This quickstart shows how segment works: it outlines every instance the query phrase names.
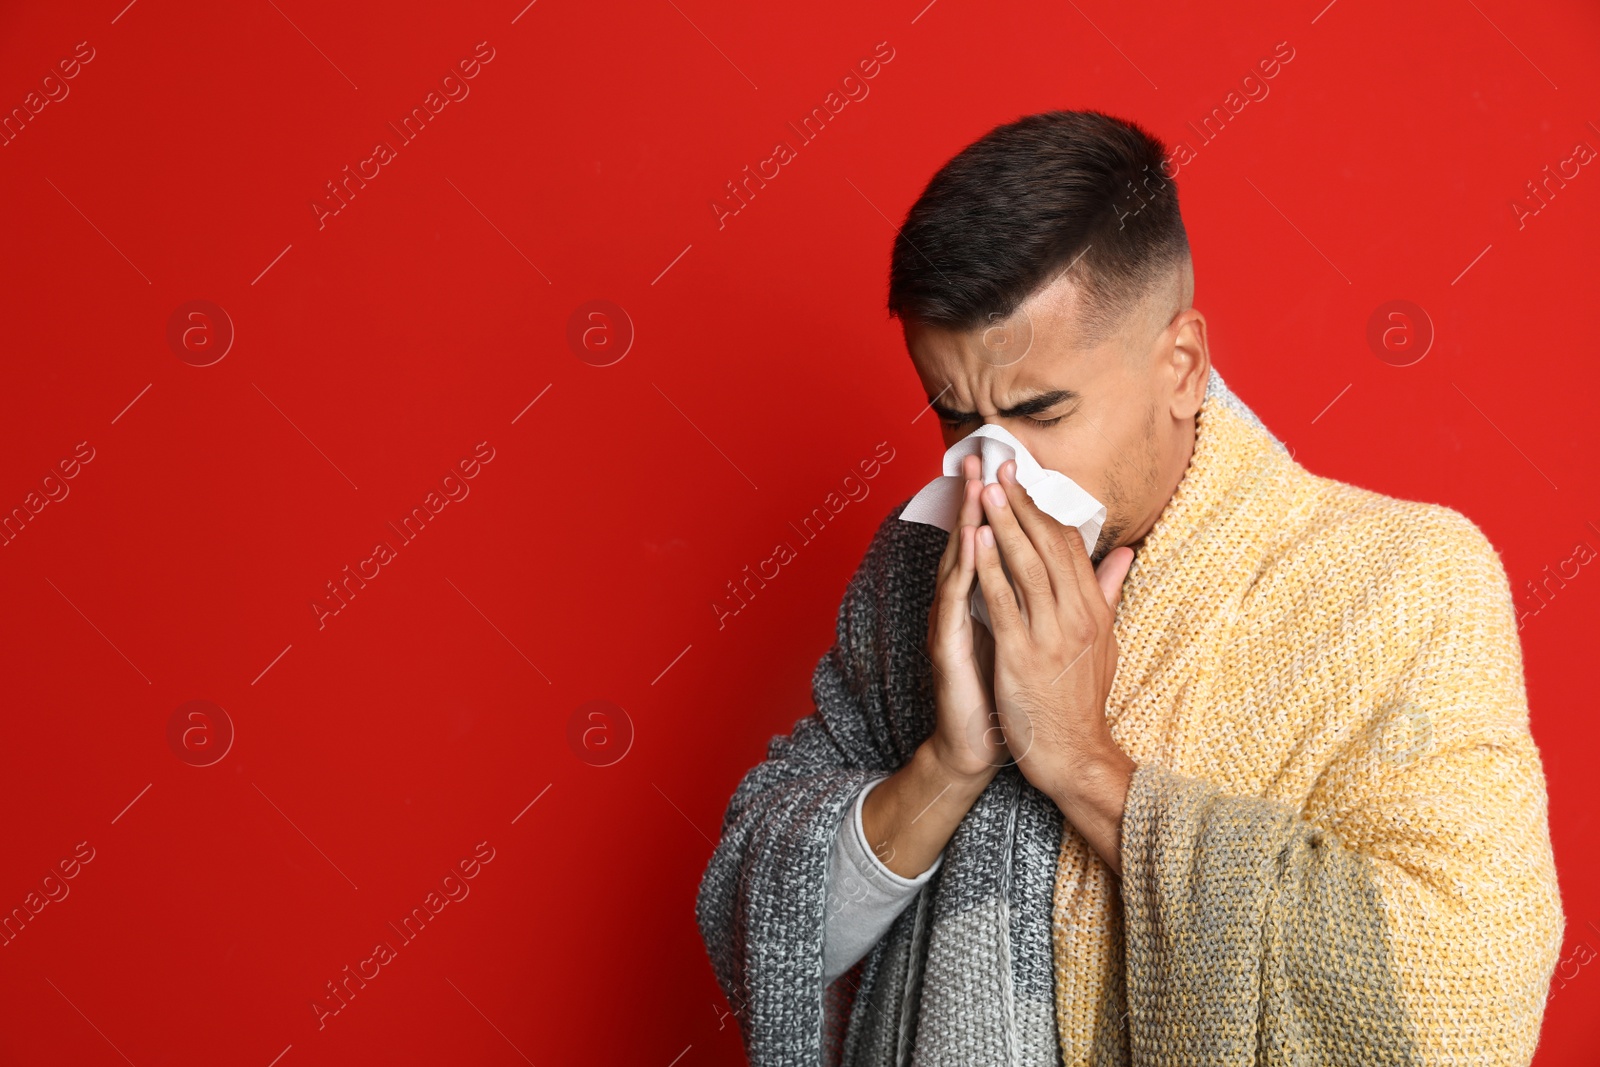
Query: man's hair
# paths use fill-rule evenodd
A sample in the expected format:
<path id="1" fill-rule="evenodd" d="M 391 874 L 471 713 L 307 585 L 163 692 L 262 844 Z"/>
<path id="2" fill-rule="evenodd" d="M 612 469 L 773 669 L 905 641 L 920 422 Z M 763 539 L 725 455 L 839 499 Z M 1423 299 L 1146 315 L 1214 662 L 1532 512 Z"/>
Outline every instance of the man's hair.
<path id="1" fill-rule="evenodd" d="M 890 316 L 961 332 L 1003 321 L 1030 295 L 1068 269 L 1081 297 L 1077 341 L 1091 348 L 1115 333 L 1140 303 L 1155 292 L 1171 286 L 1175 271 L 1188 261 L 1189 248 L 1174 180 L 1165 174 L 1165 144 L 1136 124 L 1089 110 L 1041 112 L 995 128 L 951 159 L 935 174 L 908 213 L 892 247 L 888 301 Z"/>

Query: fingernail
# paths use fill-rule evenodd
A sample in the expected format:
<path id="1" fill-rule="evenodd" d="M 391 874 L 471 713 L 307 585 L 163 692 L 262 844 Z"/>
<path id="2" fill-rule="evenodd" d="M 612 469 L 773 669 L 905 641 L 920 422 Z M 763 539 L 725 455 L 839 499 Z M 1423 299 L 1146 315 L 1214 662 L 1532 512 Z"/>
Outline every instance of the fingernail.
<path id="1" fill-rule="evenodd" d="M 985 488 L 985 491 L 988 501 L 995 506 L 1004 507 L 1006 504 L 1006 496 L 1002 487 L 997 484 L 993 484 Z"/>
<path id="2" fill-rule="evenodd" d="M 983 543 L 987 547 L 993 547 L 994 543 L 994 536 L 991 526 L 985 525 L 979 528 L 977 536 Z"/>

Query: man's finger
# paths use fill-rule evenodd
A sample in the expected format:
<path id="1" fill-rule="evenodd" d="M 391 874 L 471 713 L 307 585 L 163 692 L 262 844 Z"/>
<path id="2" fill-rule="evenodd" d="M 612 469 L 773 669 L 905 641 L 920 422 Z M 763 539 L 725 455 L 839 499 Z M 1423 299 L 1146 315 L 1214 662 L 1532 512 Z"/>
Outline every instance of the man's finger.
<path id="1" fill-rule="evenodd" d="M 1096 571 L 1096 576 L 1108 606 L 1114 614 L 1120 602 L 1123 584 L 1136 554 L 1126 546 L 1118 546 L 1104 557 Z"/>
<path id="2" fill-rule="evenodd" d="M 1031 617 L 1050 610 L 1055 596 L 1046 567 L 1028 536 L 1019 524 L 1003 484 L 997 483 L 983 487 L 983 506 L 1000 552 L 1017 585 L 1023 608 Z"/>
<path id="3" fill-rule="evenodd" d="M 975 624 L 973 646 L 981 680 L 991 695 L 994 675 L 994 640 L 992 632 L 985 626 Z"/>
<path id="4" fill-rule="evenodd" d="M 977 575 L 987 608 L 996 641 L 1014 634 L 1023 628 L 1020 606 L 1001 567 L 1000 555 L 992 525 L 978 527 L 975 538 L 977 553 Z"/>
<path id="5" fill-rule="evenodd" d="M 978 525 L 982 517 L 981 507 L 977 501 L 972 481 L 981 477 L 981 465 L 976 456 L 963 457 L 963 476 L 966 480 L 963 484 L 963 500 L 956 521 L 951 530 L 937 570 L 938 577 L 941 581 L 956 567 L 962 525 Z"/>
<path id="6" fill-rule="evenodd" d="M 969 476 L 965 484 L 962 508 L 951 534 L 950 548 L 955 549 L 946 564 L 942 561 L 933 611 L 942 619 L 947 632 L 958 633 L 970 624 L 970 596 L 976 580 L 975 537 L 977 526 L 982 517 L 977 495 L 981 489 L 981 469 L 974 456 L 964 466 L 964 473 Z"/>
<path id="7" fill-rule="evenodd" d="M 1092 546 L 1086 544 L 1081 532 L 1074 528 L 1068 528 L 1070 536 L 1064 538 L 1064 546 L 1073 571 L 1077 578 L 1080 591 L 1087 601 L 1089 593 L 1093 591 L 1096 580 L 1096 571 L 1089 554 Z"/>
<path id="8" fill-rule="evenodd" d="M 958 525 L 955 530 L 957 541 L 957 555 L 952 571 L 938 589 L 936 595 L 936 608 L 952 632 L 959 631 L 962 626 L 966 625 L 970 616 L 970 595 L 976 576 L 975 546 L 974 542 L 976 527 Z"/>
<path id="9" fill-rule="evenodd" d="M 979 495 L 982 488 L 982 471 L 981 462 L 975 454 L 963 458 L 964 493 L 962 506 L 957 521 L 959 525 L 980 525 L 984 517 Z"/>
<path id="10" fill-rule="evenodd" d="M 1007 460 L 998 470 L 1000 481 L 1020 525 L 1030 540 L 1044 565 L 1052 587 L 1058 599 L 1073 593 L 1080 580 L 1080 575 L 1070 555 L 1069 541 L 1074 538 L 1082 545 L 1082 538 L 1074 528 L 1064 525 L 1039 507 L 1015 477 L 1016 465 L 1014 460 Z"/>

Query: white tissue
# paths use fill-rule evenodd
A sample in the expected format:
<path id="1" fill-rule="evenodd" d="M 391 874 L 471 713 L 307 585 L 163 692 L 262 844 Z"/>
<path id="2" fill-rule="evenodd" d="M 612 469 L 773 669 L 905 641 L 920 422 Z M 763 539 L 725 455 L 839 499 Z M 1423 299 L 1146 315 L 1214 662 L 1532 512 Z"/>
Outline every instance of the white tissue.
<path id="1" fill-rule="evenodd" d="M 944 476 L 934 479 L 907 503 L 900 517 L 902 521 L 924 522 L 951 532 L 959 519 L 964 480 L 961 476 L 962 459 L 969 454 L 979 454 L 982 465 L 982 481 L 986 485 L 998 482 L 998 468 L 1007 460 L 1016 460 L 1016 479 L 1039 508 L 1063 524 L 1077 528 L 1083 538 L 1086 550 L 1092 553 L 1107 515 L 1107 508 L 1060 471 L 1044 469 L 1019 440 L 1002 427 L 987 424 L 948 448 L 943 458 Z M 976 580 L 971 593 L 971 615 L 992 631 L 984 597 Z M 1009 583 L 1012 579 L 1002 557 L 1002 567 Z"/>

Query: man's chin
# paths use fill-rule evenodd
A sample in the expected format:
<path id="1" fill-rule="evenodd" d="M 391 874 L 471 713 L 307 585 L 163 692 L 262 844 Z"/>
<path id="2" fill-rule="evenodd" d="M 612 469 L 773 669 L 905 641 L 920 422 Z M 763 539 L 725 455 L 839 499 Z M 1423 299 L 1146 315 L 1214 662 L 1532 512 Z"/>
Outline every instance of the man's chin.
<path id="1" fill-rule="evenodd" d="M 1089 557 L 1091 564 L 1097 568 L 1109 552 L 1117 547 L 1122 531 L 1121 527 L 1111 526 L 1102 527 L 1096 543 Z"/>

